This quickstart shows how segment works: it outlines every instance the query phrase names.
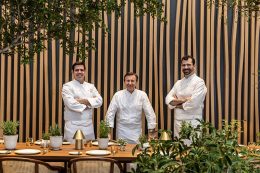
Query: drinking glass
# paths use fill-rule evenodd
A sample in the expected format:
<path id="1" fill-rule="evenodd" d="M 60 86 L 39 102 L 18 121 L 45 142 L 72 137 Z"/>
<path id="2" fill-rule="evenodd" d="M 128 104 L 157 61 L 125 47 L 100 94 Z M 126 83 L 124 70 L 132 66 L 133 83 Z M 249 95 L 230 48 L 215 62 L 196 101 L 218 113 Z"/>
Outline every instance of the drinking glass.
<path id="1" fill-rule="evenodd" d="M 114 156 L 118 151 L 118 146 L 116 145 L 111 145 L 111 152 Z"/>
<path id="2" fill-rule="evenodd" d="M 26 140 L 26 146 L 32 146 L 34 141 L 32 137 L 27 137 Z"/>

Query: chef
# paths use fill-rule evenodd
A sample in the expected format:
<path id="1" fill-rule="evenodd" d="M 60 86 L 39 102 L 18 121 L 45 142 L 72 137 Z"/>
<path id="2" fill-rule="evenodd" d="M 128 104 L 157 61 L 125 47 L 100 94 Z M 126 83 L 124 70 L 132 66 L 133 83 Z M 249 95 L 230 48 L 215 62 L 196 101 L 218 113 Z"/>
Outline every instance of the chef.
<path id="1" fill-rule="evenodd" d="M 184 77 L 176 82 L 171 90 L 166 97 L 165 101 L 169 108 L 174 110 L 174 136 L 179 137 L 180 130 L 182 121 L 190 122 L 194 128 L 200 123 L 195 119 L 202 119 L 202 114 L 204 106 L 204 101 L 207 90 L 204 80 L 197 76 L 195 72 L 195 59 L 191 56 L 184 56 L 181 60 L 181 67 Z"/>
<path id="2" fill-rule="evenodd" d="M 93 129 L 92 116 L 93 108 L 99 108 L 102 104 L 102 98 L 93 84 L 85 82 L 85 66 L 84 62 L 75 62 L 72 66 L 72 71 L 74 79 L 71 81 L 64 84 L 62 90 L 62 97 L 65 105 L 64 112 L 65 125 L 64 128 L 64 139 L 70 142 L 74 143 L 73 136 L 77 130 L 81 130 L 85 136 L 85 140 L 90 140 L 95 139 L 94 128 Z"/>
<path id="3" fill-rule="evenodd" d="M 151 137 L 155 135 L 156 120 L 156 116 L 148 98 L 146 92 L 136 89 L 136 84 L 138 80 L 138 75 L 132 72 L 128 72 L 124 77 L 124 82 L 126 89 L 116 92 L 113 97 L 109 106 L 108 110 L 106 114 L 106 118 L 111 128 L 114 128 L 114 120 L 116 115 L 116 137 L 125 139 L 128 143 L 133 144 L 137 144 L 139 136 L 142 134 L 142 112 L 143 110 L 146 117 L 148 128 L 148 137 Z"/>

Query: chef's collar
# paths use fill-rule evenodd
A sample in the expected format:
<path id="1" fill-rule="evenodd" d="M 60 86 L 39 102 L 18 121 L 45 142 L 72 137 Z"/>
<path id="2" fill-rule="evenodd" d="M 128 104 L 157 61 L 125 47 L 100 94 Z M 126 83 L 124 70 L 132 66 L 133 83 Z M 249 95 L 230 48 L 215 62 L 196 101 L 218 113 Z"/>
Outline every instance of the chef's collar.
<path id="1" fill-rule="evenodd" d="M 136 89 L 136 87 L 132 93 L 126 89 L 125 89 L 128 94 L 130 94 L 130 95 L 135 93 Z"/>
<path id="2" fill-rule="evenodd" d="M 195 70 L 193 73 L 187 76 L 183 76 L 187 79 L 194 77 L 196 75 Z"/>

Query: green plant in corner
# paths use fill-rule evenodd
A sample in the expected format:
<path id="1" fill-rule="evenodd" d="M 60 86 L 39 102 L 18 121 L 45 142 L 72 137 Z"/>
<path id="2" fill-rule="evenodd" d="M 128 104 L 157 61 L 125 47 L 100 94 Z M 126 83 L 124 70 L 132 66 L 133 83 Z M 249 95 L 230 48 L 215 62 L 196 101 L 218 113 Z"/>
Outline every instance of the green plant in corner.
<path id="1" fill-rule="evenodd" d="M 50 126 L 49 131 L 49 136 L 62 136 L 62 134 L 61 129 L 58 125 L 57 123 L 54 127 Z"/>
<path id="2" fill-rule="evenodd" d="M 17 133 L 17 127 L 19 126 L 19 122 L 15 121 L 3 121 L 0 126 L 3 130 L 3 134 L 6 135 L 16 135 Z"/>
<path id="3" fill-rule="evenodd" d="M 99 130 L 100 134 L 99 133 L 100 138 L 108 138 L 109 132 L 110 134 L 110 129 L 109 125 L 107 121 L 102 120 L 100 123 L 100 130 L 99 128 L 100 132 Z"/>

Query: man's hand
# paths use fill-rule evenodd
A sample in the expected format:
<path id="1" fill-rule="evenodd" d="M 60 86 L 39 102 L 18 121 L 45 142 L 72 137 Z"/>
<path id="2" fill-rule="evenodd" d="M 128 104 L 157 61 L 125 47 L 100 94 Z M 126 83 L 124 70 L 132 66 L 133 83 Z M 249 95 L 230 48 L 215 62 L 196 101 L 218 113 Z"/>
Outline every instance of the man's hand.
<path id="1" fill-rule="evenodd" d="M 76 98 L 76 102 L 77 101 L 81 104 L 83 104 L 87 106 L 91 106 L 88 100 L 86 99 Z"/>
<path id="2" fill-rule="evenodd" d="M 154 129 L 148 129 L 148 141 L 150 141 L 156 138 L 157 138 L 157 131 Z"/>

